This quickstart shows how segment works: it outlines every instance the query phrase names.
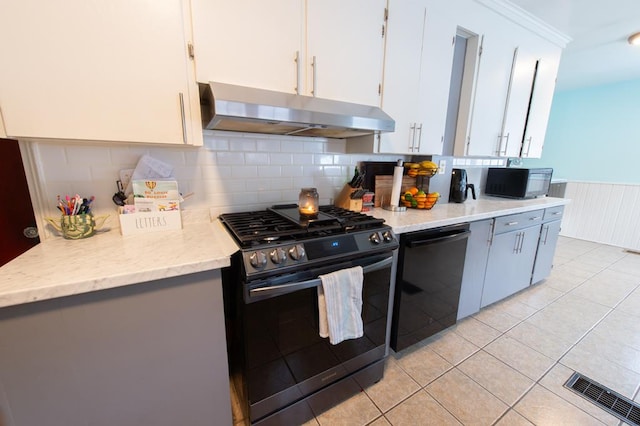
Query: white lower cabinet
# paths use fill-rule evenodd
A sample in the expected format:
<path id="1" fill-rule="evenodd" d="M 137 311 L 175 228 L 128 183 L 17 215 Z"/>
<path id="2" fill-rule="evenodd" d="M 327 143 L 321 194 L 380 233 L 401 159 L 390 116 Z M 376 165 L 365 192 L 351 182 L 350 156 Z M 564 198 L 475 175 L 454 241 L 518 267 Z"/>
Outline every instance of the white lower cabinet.
<path id="1" fill-rule="evenodd" d="M 471 233 L 468 240 L 458 309 L 457 320 L 461 319 L 480 311 L 483 287 L 483 279 L 485 274 L 493 229 L 494 219 L 489 219 L 470 223 Z"/>

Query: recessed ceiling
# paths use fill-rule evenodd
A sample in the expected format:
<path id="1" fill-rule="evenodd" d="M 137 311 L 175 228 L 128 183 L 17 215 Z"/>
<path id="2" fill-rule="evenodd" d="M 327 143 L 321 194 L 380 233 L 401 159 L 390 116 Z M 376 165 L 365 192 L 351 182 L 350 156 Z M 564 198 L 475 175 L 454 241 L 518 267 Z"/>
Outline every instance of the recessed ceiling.
<path id="1" fill-rule="evenodd" d="M 572 39 L 563 51 L 556 87 L 561 90 L 604 84 L 633 79 L 640 79 L 640 46 L 631 46 L 627 40 L 630 35 L 640 31 L 640 0 L 511 0 L 512 4 L 518 6 L 544 21 Z"/>

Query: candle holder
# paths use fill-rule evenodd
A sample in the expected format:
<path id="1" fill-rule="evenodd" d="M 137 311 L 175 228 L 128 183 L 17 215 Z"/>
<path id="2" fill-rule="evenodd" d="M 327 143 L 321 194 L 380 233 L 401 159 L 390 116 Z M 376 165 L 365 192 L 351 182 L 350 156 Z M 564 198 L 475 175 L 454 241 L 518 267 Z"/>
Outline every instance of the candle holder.
<path id="1" fill-rule="evenodd" d="M 319 196 L 317 192 L 316 188 L 302 188 L 299 195 L 299 199 L 298 208 L 300 216 L 306 218 L 313 218 L 317 217 L 319 210 Z"/>

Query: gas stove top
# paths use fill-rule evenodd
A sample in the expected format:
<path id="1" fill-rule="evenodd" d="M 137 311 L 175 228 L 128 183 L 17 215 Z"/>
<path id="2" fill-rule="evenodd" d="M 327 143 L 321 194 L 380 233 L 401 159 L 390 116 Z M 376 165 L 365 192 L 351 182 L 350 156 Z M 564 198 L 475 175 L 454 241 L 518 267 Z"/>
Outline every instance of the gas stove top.
<path id="1" fill-rule="evenodd" d="M 360 213 L 333 206 L 320 206 L 318 216 L 312 219 L 300 217 L 296 205 L 275 206 L 261 211 L 221 214 L 220 219 L 241 248 L 239 254 L 242 258 L 245 277 L 265 277 L 269 275 L 281 274 L 322 264 L 331 261 L 338 261 L 384 251 L 390 251 L 398 248 L 398 242 L 390 227 L 384 224 L 384 220 Z"/>
<path id="2" fill-rule="evenodd" d="M 354 212 L 334 206 L 320 206 L 317 218 L 308 219 L 300 216 L 296 205 L 287 205 L 283 206 L 277 206 L 261 211 L 222 214 L 220 218 L 242 249 L 270 244 L 274 242 L 291 241 L 298 241 L 312 238 L 380 228 L 384 227 L 384 220 L 375 218 L 362 213 Z"/>

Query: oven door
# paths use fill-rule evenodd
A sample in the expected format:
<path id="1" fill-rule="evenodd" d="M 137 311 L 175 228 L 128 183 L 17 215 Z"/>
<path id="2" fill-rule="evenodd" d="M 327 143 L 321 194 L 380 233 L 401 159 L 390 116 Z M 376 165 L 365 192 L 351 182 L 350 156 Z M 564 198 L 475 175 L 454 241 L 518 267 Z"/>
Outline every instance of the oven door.
<path id="1" fill-rule="evenodd" d="M 244 335 L 245 383 L 251 420 L 254 421 L 279 410 L 375 362 L 384 358 L 387 346 L 388 325 L 390 318 L 390 296 L 393 292 L 396 250 L 388 253 L 360 258 L 295 273 L 284 276 L 245 284 L 245 301 L 241 315 L 244 322 Z M 319 275 L 358 265 L 362 266 L 364 274 L 362 315 L 364 332 L 363 337 L 344 341 L 336 345 L 331 345 L 328 338 L 319 337 L 317 287 L 322 284 Z"/>

